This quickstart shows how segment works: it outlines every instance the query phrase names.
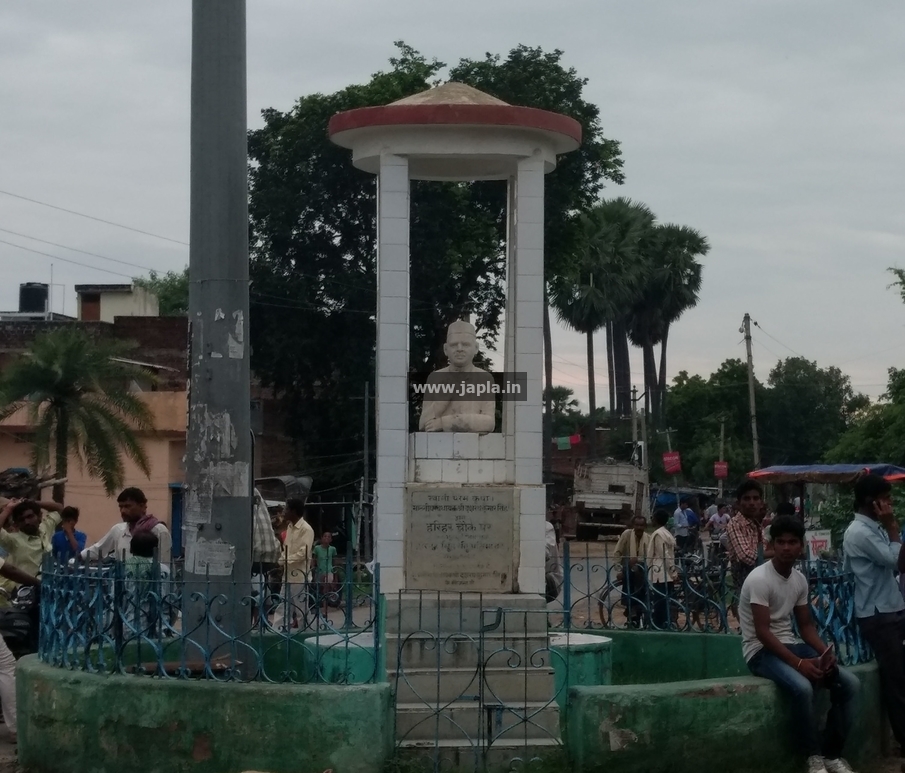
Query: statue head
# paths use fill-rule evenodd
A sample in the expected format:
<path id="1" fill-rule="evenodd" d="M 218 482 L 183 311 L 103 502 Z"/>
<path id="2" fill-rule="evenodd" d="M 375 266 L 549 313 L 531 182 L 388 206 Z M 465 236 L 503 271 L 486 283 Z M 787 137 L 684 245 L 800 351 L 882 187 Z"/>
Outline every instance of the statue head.
<path id="1" fill-rule="evenodd" d="M 448 359 L 450 368 L 457 370 L 465 369 L 471 365 L 478 352 L 475 327 L 467 322 L 459 320 L 449 325 L 447 333 L 447 340 L 443 348 Z"/>

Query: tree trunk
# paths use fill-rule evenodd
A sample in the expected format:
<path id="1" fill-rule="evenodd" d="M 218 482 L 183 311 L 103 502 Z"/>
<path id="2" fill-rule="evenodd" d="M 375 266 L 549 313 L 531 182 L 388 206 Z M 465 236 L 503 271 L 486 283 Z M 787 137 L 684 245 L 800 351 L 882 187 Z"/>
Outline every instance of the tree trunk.
<path id="1" fill-rule="evenodd" d="M 66 409 L 56 409 L 57 414 L 55 438 L 55 465 L 54 478 L 65 478 L 68 473 L 68 430 L 69 418 Z M 52 491 L 53 502 L 63 503 L 65 494 L 65 483 L 55 484 Z"/>
<path id="2" fill-rule="evenodd" d="M 551 490 L 552 479 L 552 428 L 553 424 L 552 415 L 552 386 L 553 371 L 552 348 L 552 337 L 549 302 L 545 286 L 544 301 L 543 334 L 544 338 L 544 356 L 545 390 L 543 426 L 543 479 L 547 487 L 548 494 Z"/>
<path id="3" fill-rule="evenodd" d="M 621 417 L 629 416 L 631 412 L 631 373 L 629 348 L 626 328 L 623 321 L 619 320 L 613 323 L 613 341 L 615 370 L 617 415 Z"/>
<path id="4" fill-rule="evenodd" d="M 596 455 L 596 401 L 595 378 L 593 332 L 589 331 L 587 335 L 588 385 L 589 417 L 588 457 L 592 460 Z"/>
<path id="5" fill-rule="evenodd" d="M 616 409 L 616 394 L 615 371 L 613 341 L 613 326 L 609 321 L 606 325 L 606 337 L 607 363 L 609 398 L 610 426 L 614 426 L 614 420 Z"/>
<path id="6" fill-rule="evenodd" d="M 667 345 L 669 329 L 668 324 L 664 328 L 661 344 L 660 362 L 659 371 L 658 387 L 659 409 L 658 407 L 660 421 L 666 422 L 666 395 L 667 389 L 666 374 L 667 352 Z"/>
<path id="7" fill-rule="evenodd" d="M 642 348 L 643 354 L 645 393 L 645 409 L 648 416 L 651 416 L 651 410 L 654 409 L 654 414 L 653 419 L 656 424 L 659 404 L 658 394 L 659 394 L 657 368 L 653 345 L 649 343 L 645 343 Z"/>

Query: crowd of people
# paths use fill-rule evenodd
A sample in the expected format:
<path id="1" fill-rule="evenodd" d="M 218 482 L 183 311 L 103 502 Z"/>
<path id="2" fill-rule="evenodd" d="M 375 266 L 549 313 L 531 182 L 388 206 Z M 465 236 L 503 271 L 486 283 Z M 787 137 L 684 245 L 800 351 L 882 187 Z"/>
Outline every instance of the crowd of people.
<path id="1" fill-rule="evenodd" d="M 79 529 L 79 509 L 52 501 L 24 499 L 0 499 L 0 606 L 8 606 L 20 586 L 39 586 L 42 568 L 48 559 L 72 572 L 113 558 L 121 562 L 127 593 L 139 599 L 136 609 L 152 628 L 159 625 L 161 606 L 151 602 L 160 595 L 160 583 L 170 577 L 172 538 L 167 525 L 148 512 L 148 499 L 140 488 L 126 487 L 116 499 L 121 520 L 91 545 L 85 533 Z M 252 596 L 263 585 L 269 595 L 254 606 L 256 622 L 263 607 L 270 623 L 285 630 L 299 626 L 299 617 L 312 611 L 326 618 L 329 606 L 336 606 L 335 566 L 337 550 L 332 544 L 332 533 L 326 530 L 316 542 L 313 528 L 305 518 L 305 501 L 291 498 L 273 518 L 259 494 L 253 500 L 252 567 Z M 11 742 L 15 743 L 17 727 L 15 681 L 15 658 L 4 640 L 0 636 L 0 704 Z"/>
<path id="2" fill-rule="evenodd" d="M 794 743 L 807 761 L 807 773 L 853 773 L 842 756 L 859 701 L 859 679 L 839 665 L 834 646 L 823 641 L 817 631 L 809 598 L 809 580 L 797 567 L 806 554 L 805 524 L 792 503 L 782 503 L 767 517 L 762 487 L 751 479 L 737 489 L 734 509 L 720 503 L 703 519 L 692 518 L 688 502 L 682 502 L 673 517 L 663 509 L 653 512 L 655 531 L 649 532 L 646 518 L 637 516 L 619 538 L 614 557 L 629 625 L 640 628 L 647 613 L 656 628 L 669 628 L 669 588 L 676 582 L 682 553 L 690 549 L 697 528 L 710 529 L 714 539 L 723 544 L 738 597 L 734 609 L 740 625 L 742 653 L 752 674 L 774 681 L 790 703 L 795 722 Z M 856 625 L 874 653 L 880 672 L 883 700 L 901 756 L 905 756 L 905 599 L 897 576 L 905 574 L 905 550 L 892 506 L 890 483 L 877 475 L 864 475 L 854 485 L 854 514 L 843 540 L 844 570 L 853 582 Z M 815 690 L 829 691 L 831 707 L 821 731 L 814 703 Z"/>

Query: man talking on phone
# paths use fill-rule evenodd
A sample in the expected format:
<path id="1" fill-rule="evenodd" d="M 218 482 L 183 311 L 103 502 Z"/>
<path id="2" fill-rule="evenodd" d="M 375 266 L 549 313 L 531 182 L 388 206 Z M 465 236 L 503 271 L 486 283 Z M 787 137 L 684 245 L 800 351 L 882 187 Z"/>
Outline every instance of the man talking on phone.
<path id="1" fill-rule="evenodd" d="M 807 759 L 807 773 L 852 773 L 852 769 L 841 755 L 854 718 L 854 705 L 860 684 L 853 674 L 838 667 L 833 648 L 822 641 L 815 627 L 808 596 L 808 581 L 794 566 L 803 553 L 805 532 L 803 524 L 795 517 L 782 515 L 775 518 L 769 530 L 775 553 L 770 560 L 752 570 L 741 588 L 739 614 L 743 640 L 743 654 L 752 674 L 772 680 L 792 703 L 796 747 Z M 830 691 L 831 706 L 821 739 L 814 703 L 814 693 L 820 687 Z M 801 638 L 796 638 L 791 624 L 793 613 Z"/>
<path id="2" fill-rule="evenodd" d="M 894 736 L 905 754 L 905 652 L 902 647 L 905 636 L 905 604 L 894 574 L 896 570 L 903 571 L 905 557 L 899 527 L 892 509 L 891 484 L 880 476 L 869 474 L 859 479 L 854 486 L 855 516 L 844 535 L 845 570 L 853 574 L 855 583 L 855 613 L 863 636 L 874 652 L 880 672 L 883 699 Z"/>

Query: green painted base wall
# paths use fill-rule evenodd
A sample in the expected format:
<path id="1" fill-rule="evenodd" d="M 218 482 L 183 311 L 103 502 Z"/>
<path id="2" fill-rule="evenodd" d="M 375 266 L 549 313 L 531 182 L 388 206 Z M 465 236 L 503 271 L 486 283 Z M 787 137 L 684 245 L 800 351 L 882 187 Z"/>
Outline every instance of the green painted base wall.
<path id="1" fill-rule="evenodd" d="M 744 677 L 652 684 L 573 688 L 570 692 L 565 739 L 573 769 L 582 773 L 654 773 L 661 771 L 672 773 L 800 773 L 804 762 L 792 752 L 795 729 L 778 689 L 771 682 L 748 676 Z M 874 663 L 852 669 L 862 682 L 856 724 L 844 754 L 857 765 L 880 755 L 882 723 L 879 696 L 879 676 Z M 677 644 L 685 634 L 664 634 Z M 659 673 L 659 664 L 651 664 L 646 673 Z M 613 656 L 614 672 L 619 662 L 618 647 Z M 828 709 L 828 695 L 823 694 L 820 705 Z M 674 651 L 669 660 L 676 664 L 679 653 Z M 688 668 L 700 668 L 697 657 Z M 670 654 L 664 650 L 658 657 L 667 658 Z"/>
<path id="2" fill-rule="evenodd" d="M 612 640 L 612 683 L 618 685 L 647 684 L 745 676 L 750 675 L 741 652 L 741 637 L 735 635 L 613 630 L 600 633 Z"/>
<path id="3" fill-rule="evenodd" d="M 332 768 L 337 773 L 378 773 L 393 751 L 393 708 L 390 684 L 342 686 L 322 685 L 223 684 L 207 681 L 168 680 L 138 676 L 101 676 L 49 667 L 32 655 L 19 661 L 17 680 L 18 709 L 20 718 L 19 761 L 31 773 L 182 773 L 238 773 L 249 769 L 274 773 L 315 773 Z"/>

